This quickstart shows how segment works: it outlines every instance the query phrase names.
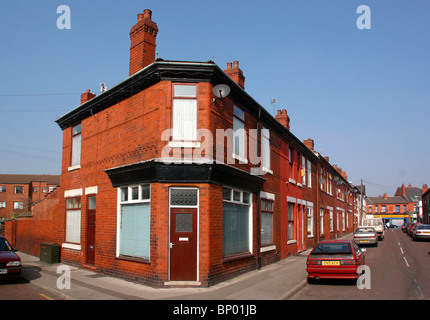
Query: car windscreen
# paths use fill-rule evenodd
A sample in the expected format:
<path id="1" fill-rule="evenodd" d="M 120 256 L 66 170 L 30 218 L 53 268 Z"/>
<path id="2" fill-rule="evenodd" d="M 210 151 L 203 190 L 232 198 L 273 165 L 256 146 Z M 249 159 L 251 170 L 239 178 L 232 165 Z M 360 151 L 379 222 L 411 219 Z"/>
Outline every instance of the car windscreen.
<path id="1" fill-rule="evenodd" d="M 13 251 L 13 249 L 6 239 L 0 238 L 0 251 Z"/>
<path id="2" fill-rule="evenodd" d="M 416 228 L 419 229 L 430 229 L 430 225 L 420 225 Z"/>
<path id="3" fill-rule="evenodd" d="M 357 233 L 373 233 L 376 231 L 372 228 L 359 228 L 354 232 Z"/>
<path id="4" fill-rule="evenodd" d="M 319 243 L 314 249 L 311 253 L 312 254 L 352 254 L 352 252 L 351 247 L 349 243 Z"/>

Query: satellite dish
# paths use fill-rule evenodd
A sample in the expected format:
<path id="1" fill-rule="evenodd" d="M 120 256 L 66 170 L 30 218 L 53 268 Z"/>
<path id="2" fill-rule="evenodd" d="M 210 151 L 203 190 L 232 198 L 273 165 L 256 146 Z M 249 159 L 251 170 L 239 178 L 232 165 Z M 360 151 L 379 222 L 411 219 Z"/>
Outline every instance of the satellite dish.
<path id="1" fill-rule="evenodd" d="M 227 85 L 223 84 L 219 84 L 214 87 L 213 90 L 214 95 L 218 98 L 223 98 L 227 97 L 230 92 L 230 87 Z"/>

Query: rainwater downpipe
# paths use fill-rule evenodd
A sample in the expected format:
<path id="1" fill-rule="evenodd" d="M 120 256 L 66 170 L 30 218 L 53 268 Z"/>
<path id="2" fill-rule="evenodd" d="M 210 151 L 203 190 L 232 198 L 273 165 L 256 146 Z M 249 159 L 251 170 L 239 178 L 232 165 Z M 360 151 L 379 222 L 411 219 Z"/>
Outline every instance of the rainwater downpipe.
<path id="1" fill-rule="evenodd" d="M 257 190 L 257 235 L 256 233 L 257 239 L 257 255 L 256 253 L 257 261 L 257 269 L 260 270 L 261 268 L 260 246 L 261 238 L 261 203 L 260 205 L 261 198 L 260 193 L 261 195 L 261 188 L 260 186 Z M 257 155 L 260 155 L 260 159 L 261 159 L 261 155 L 260 136 L 260 128 L 259 122 L 261 114 L 261 107 L 260 105 L 257 121 Z"/>

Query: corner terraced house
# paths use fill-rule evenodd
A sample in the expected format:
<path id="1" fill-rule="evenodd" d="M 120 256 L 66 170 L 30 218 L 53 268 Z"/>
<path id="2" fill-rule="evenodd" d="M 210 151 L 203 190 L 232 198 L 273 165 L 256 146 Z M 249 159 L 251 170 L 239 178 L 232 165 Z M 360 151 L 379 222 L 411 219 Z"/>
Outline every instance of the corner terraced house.
<path id="1" fill-rule="evenodd" d="M 81 97 L 81 104 L 56 120 L 63 133 L 63 154 L 60 186 L 32 209 L 33 216 L 12 221 L 6 230 L 16 245 L 35 255 L 39 254 L 38 244 L 43 241 L 55 242 L 61 246 L 61 261 L 156 287 L 181 286 L 207 286 L 288 257 L 313 246 L 320 239 L 332 239 L 352 230 L 358 219 L 356 189 L 347 180 L 346 173 L 315 151 L 312 138 L 302 142 L 290 132 L 289 118 L 285 110 L 279 110 L 274 118 L 245 91 L 245 77 L 237 61 L 227 64 L 225 71 L 213 62 L 171 61 L 156 59 L 155 52 L 158 27 L 152 20 L 152 11 L 144 10 L 131 30 L 130 64 L 129 77 L 98 96 L 87 90 Z M 213 87 L 226 84 L 230 90 L 227 97 L 217 97 Z M 31 229 L 32 239 L 24 232 Z"/>

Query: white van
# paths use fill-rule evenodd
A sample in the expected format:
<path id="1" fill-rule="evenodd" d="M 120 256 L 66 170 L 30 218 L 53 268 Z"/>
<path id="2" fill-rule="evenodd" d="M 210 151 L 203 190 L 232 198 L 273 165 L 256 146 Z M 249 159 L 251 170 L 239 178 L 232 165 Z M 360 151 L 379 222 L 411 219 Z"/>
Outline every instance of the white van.
<path id="1" fill-rule="evenodd" d="M 384 240 L 385 230 L 384 224 L 382 218 L 368 218 L 370 219 L 365 219 L 362 224 L 362 226 L 367 226 L 372 227 L 377 231 L 379 240 Z"/>

